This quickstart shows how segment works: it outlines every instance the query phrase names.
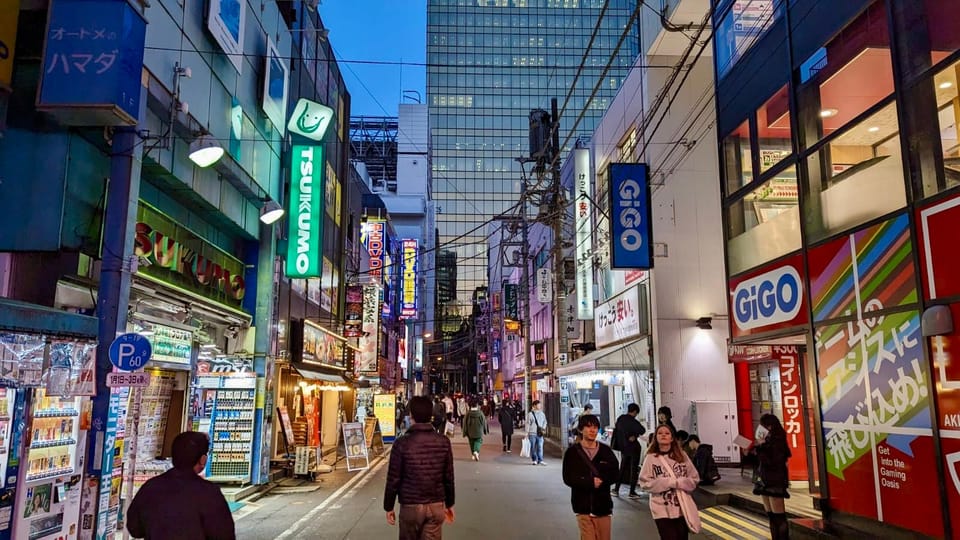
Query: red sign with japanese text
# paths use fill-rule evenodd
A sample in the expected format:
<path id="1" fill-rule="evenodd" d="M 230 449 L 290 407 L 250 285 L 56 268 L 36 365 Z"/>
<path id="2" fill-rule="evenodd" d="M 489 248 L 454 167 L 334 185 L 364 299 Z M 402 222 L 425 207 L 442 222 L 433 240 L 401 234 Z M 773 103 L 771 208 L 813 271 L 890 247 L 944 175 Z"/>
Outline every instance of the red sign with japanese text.
<path id="1" fill-rule="evenodd" d="M 797 347 L 787 346 L 773 346 L 774 358 L 778 357 L 779 362 L 782 410 L 782 423 L 787 435 L 787 441 L 791 451 L 791 456 L 788 462 L 789 475 L 792 480 L 807 480 L 807 464 L 803 423 L 804 408 L 802 402 L 801 388 L 802 378 L 800 371 L 799 352 Z"/>

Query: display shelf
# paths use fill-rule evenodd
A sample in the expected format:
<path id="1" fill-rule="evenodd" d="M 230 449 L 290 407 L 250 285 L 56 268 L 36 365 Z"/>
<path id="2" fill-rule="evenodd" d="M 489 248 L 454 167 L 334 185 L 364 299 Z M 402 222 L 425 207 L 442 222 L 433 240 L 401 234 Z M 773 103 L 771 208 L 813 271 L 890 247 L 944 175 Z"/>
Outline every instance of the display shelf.
<path id="1" fill-rule="evenodd" d="M 26 475 L 25 481 L 29 482 L 46 478 L 69 475 L 74 473 L 74 467 L 68 467 L 70 468 L 55 469 L 40 473 L 31 473 Z"/>
<path id="2" fill-rule="evenodd" d="M 79 412 L 75 410 L 67 410 L 49 409 L 47 410 L 39 410 L 34 413 L 34 418 L 50 418 L 71 417 L 75 417 L 79 416 Z"/>
<path id="3" fill-rule="evenodd" d="M 74 445 L 77 441 L 73 439 L 61 439 L 63 440 L 41 441 L 34 441 L 29 448 L 34 449 L 49 448 L 53 447 Z"/>

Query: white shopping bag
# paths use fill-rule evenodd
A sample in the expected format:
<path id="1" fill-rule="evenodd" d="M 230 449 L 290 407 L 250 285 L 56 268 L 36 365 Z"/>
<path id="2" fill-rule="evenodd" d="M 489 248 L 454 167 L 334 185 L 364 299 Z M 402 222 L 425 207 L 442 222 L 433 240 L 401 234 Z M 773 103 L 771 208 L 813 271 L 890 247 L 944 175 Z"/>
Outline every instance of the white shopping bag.
<path id="1" fill-rule="evenodd" d="M 445 434 L 449 437 L 453 437 L 456 427 L 456 425 L 451 422 L 447 421 L 445 427 Z"/>
<path id="2" fill-rule="evenodd" d="M 529 438 L 522 438 L 522 447 L 520 455 L 522 457 L 530 457 L 531 453 L 531 444 Z"/>

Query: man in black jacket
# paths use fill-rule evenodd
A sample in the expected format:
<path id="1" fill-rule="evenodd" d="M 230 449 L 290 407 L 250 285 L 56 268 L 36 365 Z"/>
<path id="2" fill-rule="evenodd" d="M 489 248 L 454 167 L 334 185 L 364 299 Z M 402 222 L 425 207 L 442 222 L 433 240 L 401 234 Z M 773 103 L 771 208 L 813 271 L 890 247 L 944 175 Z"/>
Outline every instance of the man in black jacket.
<path id="1" fill-rule="evenodd" d="M 611 532 L 613 502 L 609 488 L 617 479 L 619 468 L 616 457 L 611 449 L 597 440 L 600 427 L 599 419 L 593 415 L 580 416 L 578 427 L 582 437 L 580 441 L 570 446 L 564 453 L 562 468 L 564 483 L 571 488 L 571 501 L 573 510 L 577 517 L 581 539 L 610 540 Z"/>
<path id="2" fill-rule="evenodd" d="M 640 463 L 643 452 L 642 436 L 646 430 L 637 419 L 641 408 L 635 403 L 629 403 L 627 413 L 622 415 L 616 420 L 614 434 L 616 447 L 621 453 L 620 473 L 612 493 L 619 496 L 620 483 L 625 480 L 629 482 L 630 489 L 629 496 L 633 498 L 639 497 L 636 491 Z"/>
<path id="3" fill-rule="evenodd" d="M 414 424 L 394 443 L 390 458 L 384 496 L 384 508 L 389 525 L 396 524 L 397 518 L 394 508 L 396 500 L 400 501 L 399 540 L 440 540 L 444 521 L 453 523 L 455 498 L 453 457 L 450 440 L 436 431 L 430 424 L 434 406 L 427 397 L 417 396 L 410 399 L 409 408 Z"/>
<path id="4" fill-rule="evenodd" d="M 173 469 L 149 480 L 139 489 L 128 510 L 126 527 L 132 537 L 153 540 L 162 540 L 175 538 L 185 540 L 236 540 L 235 527 L 228 504 L 218 486 L 200 477 L 199 473 L 204 470 L 210 446 L 209 437 L 204 433 L 189 431 L 177 435 L 172 444 Z"/>

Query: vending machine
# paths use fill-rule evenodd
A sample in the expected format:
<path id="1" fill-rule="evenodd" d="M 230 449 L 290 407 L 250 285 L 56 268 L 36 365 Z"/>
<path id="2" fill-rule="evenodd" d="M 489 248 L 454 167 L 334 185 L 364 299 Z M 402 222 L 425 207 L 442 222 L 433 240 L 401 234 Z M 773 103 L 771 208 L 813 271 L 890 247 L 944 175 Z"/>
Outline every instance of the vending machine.
<path id="1" fill-rule="evenodd" d="M 31 410 L 23 437 L 24 452 L 19 467 L 19 478 L 14 509 L 15 540 L 54 540 L 75 538 L 78 533 L 82 467 L 80 460 L 86 432 L 79 429 L 82 397 L 64 398 L 48 395 L 43 388 L 35 388 L 30 403 Z"/>

